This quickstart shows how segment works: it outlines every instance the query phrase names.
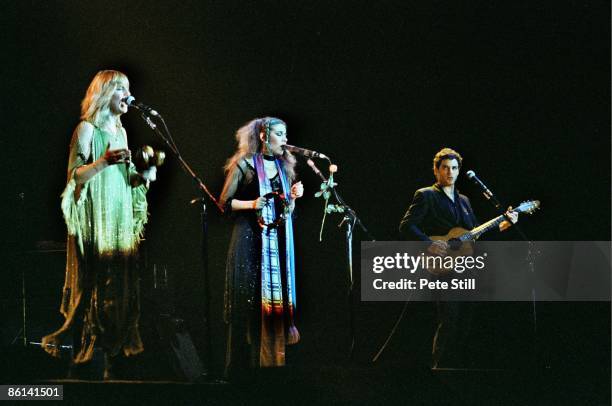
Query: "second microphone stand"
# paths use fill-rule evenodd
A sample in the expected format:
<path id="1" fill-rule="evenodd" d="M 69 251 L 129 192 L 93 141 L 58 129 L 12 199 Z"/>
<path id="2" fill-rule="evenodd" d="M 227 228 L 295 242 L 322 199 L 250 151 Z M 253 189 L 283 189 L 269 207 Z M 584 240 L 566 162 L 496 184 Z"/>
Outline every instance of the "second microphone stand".
<path id="1" fill-rule="evenodd" d="M 529 278 L 531 286 L 531 300 L 532 306 L 533 338 L 532 349 L 537 360 L 539 357 L 539 337 L 537 317 L 537 300 L 536 279 L 535 275 L 536 273 L 535 264 L 537 257 L 540 253 L 535 247 L 535 243 L 527 236 L 518 224 L 514 224 L 513 226 L 523 241 L 525 241 L 528 245 L 528 250 L 526 258 L 529 271 Z M 504 207 L 490 189 L 489 189 L 479 180 L 474 182 L 480 187 L 485 198 L 494 208 L 499 214 L 504 215 L 506 211 Z"/>
<path id="2" fill-rule="evenodd" d="M 347 264 L 349 287 L 347 296 L 349 308 L 349 317 L 350 329 L 348 357 L 350 360 L 353 356 L 355 345 L 355 320 L 354 297 L 353 251 L 352 246 L 353 232 L 357 224 L 366 234 L 371 241 L 376 241 L 369 232 L 354 210 L 346 203 L 336 188 L 337 184 L 333 182 L 333 174 L 337 171 L 337 167 L 328 159 L 330 171 L 329 179 L 324 176 L 311 159 L 307 159 L 307 163 L 323 182 L 320 191 L 315 196 L 323 196 L 326 204 L 325 210 L 325 214 L 334 212 L 343 213 L 343 218 L 338 227 L 345 226 L 345 251 L 347 259 Z M 327 203 L 331 194 L 335 197 L 336 204 L 331 205 Z"/>
<path id="3" fill-rule="evenodd" d="M 176 157 L 184 172 L 191 177 L 196 187 L 201 192 L 201 197 L 190 200 L 190 204 L 194 204 L 199 203 L 201 210 L 201 229 L 202 233 L 201 248 L 201 254 L 204 290 L 203 294 L 204 298 L 204 310 L 203 314 L 204 330 L 204 376 L 208 375 L 208 369 L 210 368 L 211 356 L 210 309 L 210 294 L 209 281 L 207 235 L 208 235 L 206 198 L 213 202 L 222 214 L 224 209 L 210 192 L 202 180 L 182 157 L 162 116 L 158 113 L 155 115 L 162 124 L 164 131 L 158 126 L 146 112 L 142 112 L 142 118 L 153 131 L 160 136 L 167 146 L 173 153 Z"/>

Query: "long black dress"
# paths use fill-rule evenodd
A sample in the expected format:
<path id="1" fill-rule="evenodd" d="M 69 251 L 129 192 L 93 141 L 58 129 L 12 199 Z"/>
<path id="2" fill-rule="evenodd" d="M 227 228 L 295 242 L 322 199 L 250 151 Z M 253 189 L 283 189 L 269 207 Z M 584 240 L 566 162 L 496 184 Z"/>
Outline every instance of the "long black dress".
<path id="1" fill-rule="evenodd" d="M 255 210 L 243 210 L 232 212 L 231 207 L 231 200 L 236 199 L 244 201 L 256 200 L 259 196 L 259 186 L 256 171 L 248 160 L 243 160 L 230 173 L 231 181 L 236 183 L 236 187 L 229 190 L 221 198 L 226 210 L 234 220 L 234 226 L 228 252 L 226 268 L 225 307 L 225 321 L 227 325 L 227 347 L 225 369 L 225 377 L 231 377 L 242 371 L 263 366 L 260 361 L 261 327 L 262 320 L 261 309 L 261 261 L 262 229 L 257 220 Z M 286 301 L 288 294 L 284 267 L 285 261 L 285 236 L 284 227 L 278 227 L 278 238 L 280 262 L 283 267 L 283 307 L 287 308 Z M 283 191 L 278 173 L 270 182 L 274 191 Z M 285 331 L 293 322 L 287 316 L 289 312 L 285 310 L 283 318 Z"/>

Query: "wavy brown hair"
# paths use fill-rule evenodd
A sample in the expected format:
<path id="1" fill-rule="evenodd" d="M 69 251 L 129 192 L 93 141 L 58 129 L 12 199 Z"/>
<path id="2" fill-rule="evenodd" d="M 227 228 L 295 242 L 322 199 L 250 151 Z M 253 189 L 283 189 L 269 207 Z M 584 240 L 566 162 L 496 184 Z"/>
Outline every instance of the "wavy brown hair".
<path id="1" fill-rule="evenodd" d="M 237 130 L 235 137 L 238 144 L 237 150 L 233 156 L 228 159 L 224 167 L 224 170 L 226 174 L 239 163 L 242 159 L 251 157 L 262 150 L 263 144 L 259 136 L 262 131 L 269 132 L 271 127 L 278 124 L 287 125 L 284 121 L 278 118 L 270 117 L 265 117 L 252 120 Z M 289 151 L 284 150 L 281 158 L 284 170 L 286 174 L 288 182 L 292 183 L 296 176 L 295 171 L 296 159 Z"/>
<path id="2" fill-rule="evenodd" d="M 459 168 L 461 168 L 463 158 L 458 152 L 450 148 L 443 148 L 434 156 L 433 163 L 433 169 L 439 169 L 440 165 L 443 160 L 450 160 L 454 159 L 457 160 Z"/>

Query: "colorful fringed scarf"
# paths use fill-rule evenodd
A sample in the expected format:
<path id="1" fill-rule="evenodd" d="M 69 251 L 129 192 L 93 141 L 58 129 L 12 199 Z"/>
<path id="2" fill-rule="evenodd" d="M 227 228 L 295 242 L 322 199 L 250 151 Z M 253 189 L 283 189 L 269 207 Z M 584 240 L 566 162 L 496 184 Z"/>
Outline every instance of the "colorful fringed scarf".
<path id="1" fill-rule="evenodd" d="M 287 328 L 293 328 L 293 313 L 296 302 L 295 291 L 295 284 L 293 234 L 291 215 L 288 215 L 285 221 L 286 257 L 286 279 L 288 296 L 286 300 L 288 314 L 284 315 L 282 280 L 277 228 L 262 226 L 261 287 L 261 303 L 262 319 L 260 357 L 260 366 L 279 366 L 284 365 L 285 345 L 285 330 L 284 321 L 287 320 L 290 324 Z M 260 197 L 273 192 L 270 182 L 266 175 L 262 155 L 257 153 L 254 157 L 254 163 L 258 178 Z M 290 187 L 281 163 L 277 158 L 275 162 L 281 182 L 283 192 L 288 200 L 290 200 Z M 262 216 L 266 224 L 273 222 L 276 217 L 274 204 L 266 204 L 262 210 Z"/>

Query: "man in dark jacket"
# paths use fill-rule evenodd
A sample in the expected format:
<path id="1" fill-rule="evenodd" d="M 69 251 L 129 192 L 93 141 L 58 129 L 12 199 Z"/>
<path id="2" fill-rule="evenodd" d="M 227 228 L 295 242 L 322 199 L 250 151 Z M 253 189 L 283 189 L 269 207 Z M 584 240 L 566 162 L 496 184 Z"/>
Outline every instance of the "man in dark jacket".
<path id="1" fill-rule="evenodd" d="M 437 182 L 432 186 L 420 189 L 415 192 L 412 203 L 400 223 L 399 229 L 401 237 L 408 240 L 430 241 L 429 252 L 434 255 L 445 256 L 448 248 L 447 242 L 439 240 L 432 241 L 429 236 L 445 236 L 453 227 L 460 227 L 469 230 L 477 226 L 478 222 L 474 214 L 468 198 L 457 191 L 455 183 L 459 175 L 462 163 L 462 156 L 456 151 L 449 148 L 443 148 L 433 158 L 433 171 Z M 433 341 L 432 353 L 433 357 L 432 367 L 438 367 L 444 353 L 448 354 L 444 359 L 444 364 L 457 367 L 456 363 L 461 363 L 462 353 L 469 332 L 472 313 L 470 304 L 463 305 L 456 302 L 438 302 L 438 326 Z M 500 231 L 505 230 L 518 220 L 518 214 L 509 210 L 506 214 L 511 221 L 505 221 L 499 224 Z"/>

